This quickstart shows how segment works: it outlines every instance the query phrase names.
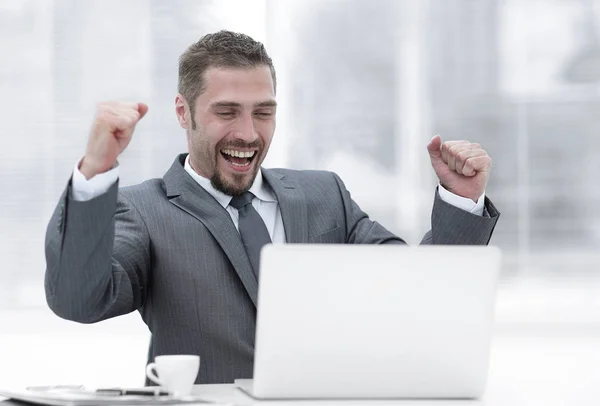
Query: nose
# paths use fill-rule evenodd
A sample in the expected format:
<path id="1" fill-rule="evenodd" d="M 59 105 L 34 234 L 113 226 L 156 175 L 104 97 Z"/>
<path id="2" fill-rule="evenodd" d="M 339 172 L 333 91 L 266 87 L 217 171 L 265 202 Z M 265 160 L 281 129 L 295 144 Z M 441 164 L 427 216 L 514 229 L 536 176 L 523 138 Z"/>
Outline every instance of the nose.
<path id="1" fill-rule="evenodd" d="M 234 138 L 239 139 L 247 143 L 251 143 L 255 141 L 258 137 L 254 126 L 254 122 L 250 114 L 244 114 L 240 119 L 238 125 L 234 134 Z"/>

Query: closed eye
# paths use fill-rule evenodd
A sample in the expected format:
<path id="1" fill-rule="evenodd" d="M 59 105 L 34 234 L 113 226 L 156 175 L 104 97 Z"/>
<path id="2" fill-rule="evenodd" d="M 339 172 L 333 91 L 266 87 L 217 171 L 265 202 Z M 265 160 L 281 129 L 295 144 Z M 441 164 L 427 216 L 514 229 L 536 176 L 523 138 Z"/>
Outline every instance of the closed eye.
<path id="1" fill-rule="evenodd" d="M 256 112 L 255 115 L 260 117 L 261 118 L 269 118 L 273 116 L 273 113 L 271 112 Z"/>

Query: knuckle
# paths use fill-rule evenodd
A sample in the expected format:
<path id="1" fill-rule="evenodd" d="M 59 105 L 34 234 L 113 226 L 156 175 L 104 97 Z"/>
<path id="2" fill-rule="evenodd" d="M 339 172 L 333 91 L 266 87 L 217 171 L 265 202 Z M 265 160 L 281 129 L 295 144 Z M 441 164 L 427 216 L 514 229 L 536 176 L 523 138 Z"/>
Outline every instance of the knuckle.
<path id="1" fill-rule="evenodd" d="M 455 154 L 463 148 L 465 144 L 461 141 L 457 141 L 456 143 L 450 146 L 450 151 L 454 154 Z"/>

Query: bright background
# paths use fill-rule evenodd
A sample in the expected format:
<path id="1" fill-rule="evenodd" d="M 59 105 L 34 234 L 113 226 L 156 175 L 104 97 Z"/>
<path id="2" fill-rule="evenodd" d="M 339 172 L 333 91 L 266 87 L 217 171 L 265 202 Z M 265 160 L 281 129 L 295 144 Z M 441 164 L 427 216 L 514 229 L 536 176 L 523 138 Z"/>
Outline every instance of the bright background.
<path id="1" fill-rule="evenodd" d="M 122 184 L 134 184 L 151 177 L 161 177 L 178 153 L 185 151 L 185 136 L 174 117 L 178 55 L 204 34 L 223 28 L 246 33 L 265 43 L 278 69 L 278 129 L 266 166 L 329 169 L 339 173 L 364 211 L 414 244 L 428 228 L 435 181 L 424 145 L 435 132 L 447 139 L 466 139 L 483 144 L 495 162 L 487 194 L 503 213 L 491 243 L 504 249 L 505 258 L 497 308 L 498 331 L 524 331 L 541 336 L 552 330 L 598 338 L 600 331 L 600 242 L 599 135 L 600 79 L 599 2 L 595 0 L 199 0 L 0 0 L 0 329 L 0 387 L 31 384 L 78 383 L 93 385 L 142 385 L 149 333 L 137 313 L 94 325 L 80 325 L 57 318 L 47 308 L 42 287 L 45 265 L 43 243 L 46 224 L 77 160 L 82 156 L 96 103 L 111 99 L 145 101 L 151 108 L 121 160 Z"/>

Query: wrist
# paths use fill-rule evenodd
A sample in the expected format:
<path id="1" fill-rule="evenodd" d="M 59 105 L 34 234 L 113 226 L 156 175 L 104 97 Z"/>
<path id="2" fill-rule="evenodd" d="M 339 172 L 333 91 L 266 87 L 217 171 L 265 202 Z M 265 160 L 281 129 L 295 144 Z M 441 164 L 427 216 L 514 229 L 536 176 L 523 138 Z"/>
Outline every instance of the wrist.
<path id="1" fill-rule="evenodd" d="M 80 163 L 78 168 L 81 173 L 85 176 L 86 180 L 90 180 L 92 178 L 97 175 L 105 172 L 115 167 L 116 162 L 108 167 L 102 167 L 94 163 L 93 160 L 85 156 Z"/>
<path id="2" fill-rule="evenodd" d="M 475 193 L 467 193 L 464 191 L 459 191 L 454 188 L 452 188 L 448 186 L 440 181 L 440 186 L 444 188 L 447 191 L 461 198 L 468 199 L 475 203 L 477 203 L 482 195 L 480 194 L 476 196 L 475 197 Z"/>

